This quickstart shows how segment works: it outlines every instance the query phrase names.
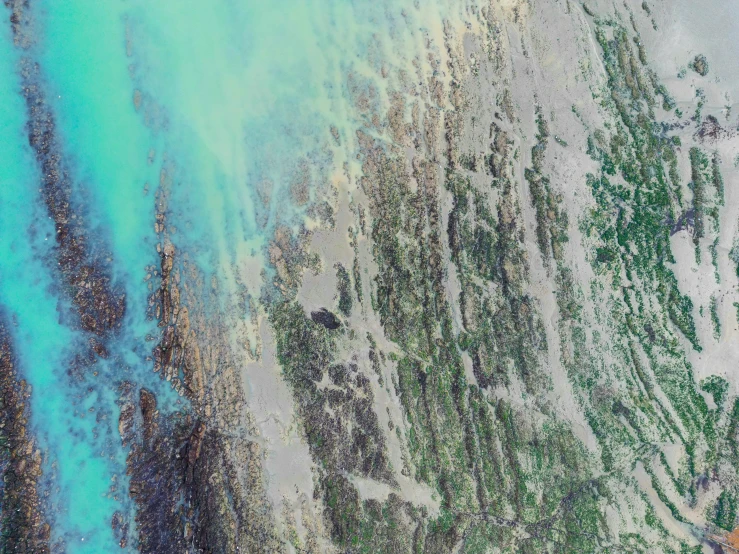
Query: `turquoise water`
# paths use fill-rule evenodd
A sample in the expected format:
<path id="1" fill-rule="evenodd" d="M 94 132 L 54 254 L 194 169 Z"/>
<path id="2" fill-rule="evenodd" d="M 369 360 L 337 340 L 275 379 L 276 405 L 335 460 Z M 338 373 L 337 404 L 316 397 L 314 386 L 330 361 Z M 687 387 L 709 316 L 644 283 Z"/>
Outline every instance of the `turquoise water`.
<path id="1" fill-rule="evenodd" d="M 258 270 L 265 267 L 264 249 L 277 225 L 311 224 L 305 205 L 290 198 L 290 182 L 306 178 L 311 201 L 327 197 L 344 161 L 357 176 L 355 130 L 367 125 L 366 115 L 355 108 L 353 84 L 376 93 L 375 104 L 387 105 L 390 91 L 400 90 L 396 70 L 405 69 L 411 81 L 420 81 L 414 58 L 427 75 L 426 41 L 443 61 L 442 21 L 460 22 L 465 16 L 466 4 L 439 2 L 419 9 L 413 1 L 327 0 L 301 1 L 87 0 L 34 2 L 36 43 L 30 53 L 41 65 L 46 95 L 56 117 L 61 148 L 74 180 L 74 198 L 98 244 L 111 251 L 113 277 L 126 288 L 127 310 L 125 325 L 108 346 L 120 363 L 99 362 L 81 383 L 70 378 L 65 371 L 82 338 L 75 328 L 50 255 L 55 232 L 38 195 L 39 172 L 25 136 L 26 113 L 16 74 L 19 53 L 13 48 L 9 28 L 3 28 L 0 49 L 0 99 L 0 305 L 14 322 L 14 345 L 22 374 L 32 386 L 32 424 L 44 451 L 53 541 L 64 543 L 66 551 L 98 553 L 119 550 L 109 525 L 116 509 L 131 514 L 125 479 L 125 454 L 117 434 L 117 388 L 124 379 L 156 390 L 163 411 L 179 408 L 177 395 L 167 393 L 146 357 L 152 348 L 145 337 L 158 331 L 146 317 L 147 298 L 146 267 L 158 263 L 154 226 L 155 194 L 163 167 L 171 179 L 168 219 L 172 241 L 195 262 L 204 275 L 218 278 L 221 304 L 209 308 L 229 312 L 229 317 L 246 318 L 249 314 L 234 311 L 239 283 L 246 283 L 255 297 L 262 283 Z M 341 137 L 338 145 L 332 136 L 332 125 Z"/>
<path id="2" fill-rule="evenodd" d="M 11 329 L 21 372 L 32 386 L 31 408 L 41 447 L 45 454 L 47 476 L 53 480 L 50 489 L 54 499 L 53 524 L 58 536 L 64 535 L 72 552 L 86 542 L 95 546 L 87 551 L 103 552 L 113 547 L 108 524 L 104 525 L 103 517 L 112 515 L 115 503 L 107 497 L 111 477 L 117 470 L 109 458 L 100 454 L 110 437 L 94 438 L 96 413 L 86 411 L 95 404 L 103 411 L 112 409 L 111 390 L 101 386 L 91 394 L 85 394 L 85 387 L 72 385 L 65 372 L 80 336 L 59 320 L 68 309 L 58 295 L 54 277 L 42 260 L 48 258 L 56 231 L 39 203 L 38 192 L 39 179 L 25 133 L 25 104 L 19 93 L 19 80 L 13 78 L 17 60 L 10 46 L 9 29 L 3 29 L 0 53 L 0 69 L 6 77 L 0 80 L 0 93 L 3 99 L 0 114 L 0 200 L 0 299 L 6 322 L 12 322 Z M 90 518 L 90 514 L 101 514 L 101 518 Z"/>

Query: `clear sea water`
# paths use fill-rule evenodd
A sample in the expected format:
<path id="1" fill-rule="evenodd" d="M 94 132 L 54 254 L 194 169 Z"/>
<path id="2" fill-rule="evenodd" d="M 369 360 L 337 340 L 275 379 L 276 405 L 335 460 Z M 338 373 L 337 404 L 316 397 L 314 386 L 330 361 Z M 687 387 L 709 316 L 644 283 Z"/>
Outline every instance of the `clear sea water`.
<path id="1" fill-rule="evenodd" d="M 158 264 L 154 226 L 155 194 L 163 166 L 172 180 L 168 218 L 175 246 L 195 260 L 203 274 L 217 277 L 223 303 L 213 309 L 236 305 L 237 282 L 248 282 L 257 297 L 265 246 L 277 224 L 296 225 L 308 216 L 290 198 L 289 185 L 303 167 L 310 167 L 312 197 L 319 198 L 346 161 L 356 174 L 355 132 L 364 122 L 350 100 L 349 81 L 375 87 L 380 105 L 399 87 L 393 76 L 402 68 L 417 82 L 431 73 L 426 56 L 426 40 L 443 60 L 443 21 L 458 25 L 469 16 L 465 2 L 396 0 L 214 0 L 208 3 L 191 0 L 41 0 L 33 3 L 36 42 L 31 53 L 41 64 L 45 92 L 55 114 L 62 152 L 74 179 L 74 202 L 84 209 L 86 224 L 102 246 L 112 251 L 114 278 L 125 286 L 128 301 L 125 326 L 109 346 L 123 363 L 99 362 L 83 382 L 72 381 L 65 370 L 81 337 L 75 328 L 49 254 L 55 232 L 40 200 L 38 169 L 25 135 L 26 114 L 17 71 L 19 52 L 13 47 L 9 25 L 2 26 L 0 46 L 0 180 L 0 304 L 11 326 L 20 371 L 32 387 L 32 426 L 44 451 L 45 491 L 52 518 L 52 539 L 71 553 L 120 551 L 109 525 L 116 509 L 131 514 L 125 478 L 125 455 L 117 433 L 119 383 L 125 379 L 156 390 L 163 411 L 178 408 L 178 397 L 166 389 L 145 358 L 152 346 L 143 339 L 157 328 L 146 319 L 146 265 Z M 342 140 L 339 147 L 330 133 L 333 125 Z M 383 66 L 391 77 L 382 77 Z"/>

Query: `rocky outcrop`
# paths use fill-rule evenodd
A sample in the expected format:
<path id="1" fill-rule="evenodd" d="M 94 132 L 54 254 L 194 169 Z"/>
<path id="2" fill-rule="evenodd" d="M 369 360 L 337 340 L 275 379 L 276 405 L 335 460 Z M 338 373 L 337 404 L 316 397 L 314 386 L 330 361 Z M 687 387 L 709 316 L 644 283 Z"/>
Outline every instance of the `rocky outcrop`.
<path id="1" fill-rule="evenodd" d="M 158 194 L 156 228 L 161 240 L 157 248 L 160 258 L 160 268 L 149 268 L 153 279 L 148 314 L 159 323 L 160 337 L 152 353 L 154 370 L 188 401 L 180 411 L 161 413 L 155 395 L 149 390 L 127 383 L 121 389 L 119 430 L 123 443 L 130 448 L 126 467 L 131 480 L 130 494 L 136 505 L 136 524 L 141 552 L 153 553 L 174 552 L 282 552 L 285 546 L 275 533 L 271 505 L 266 501 L 261 446 L 248 438 L 249 430 L 241 419 L 247 416 L 240 384 L 223 377 L 223 367 L 208 374 L 201 348 L 220 353 L 224 364 L 228 357 L 226 335 L 217 324 L 206 330 L 200 325 L 207 320 L 200 303 L 184 306 L 183 297 L 195 298 L 181 292 L 181 287 L 197 288 L 198 276 L 177 261 L 175 248 L 168 236 L 166 220 L 168 183 L 167 172 L 163 171 Z M 190 316 L 193 306 L 199 316 L 193 322 Z"/>
<path id="2" fill-rule="evenodd" d="M 31 392 L 25 381 L 19 378 L 11 345 L 11 339 L 4 324 L 0 323 L 0 551 L 24 554 L 41 554 L 50 552 L 49 544 L 50 530 L 41 505 L 38 489 L 42 474 L 42 456 L 29 426 L 29 400 Z"/>

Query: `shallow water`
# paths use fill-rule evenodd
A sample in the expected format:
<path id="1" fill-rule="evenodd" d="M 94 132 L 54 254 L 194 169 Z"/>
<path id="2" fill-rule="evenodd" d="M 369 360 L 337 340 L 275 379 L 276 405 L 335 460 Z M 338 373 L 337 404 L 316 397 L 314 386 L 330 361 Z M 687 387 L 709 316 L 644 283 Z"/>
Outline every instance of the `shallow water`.
<path id="1" fill-rule="evenodd" d="M 43 451 L 48 512 L 52 517 L 52 541 L 70 552 L 108 552 L 118 548 L 109 524 L 116 509 L 131 514 L 125 478 L 125 455 L 117 432 L 119 384 L 125 380 L 156 390 L 163 412 L 179 408 L 181 400 L 153 373 L 147 334 L 157 335 L 156 323 L 147 319 L 147 266 L 158 264 L 154 223 L 157 186 L 164 181 L 169 188 L 168 223 L 171 240 L 207 275 L 218 279 L 221 304 L 205 308 L 228 311 L 230 317 L 247 318 L 249 314 L 234 309 L 240 283 L 246 283 L 251 295 L 258 296 L 266 263 L 264 251 L 277 225 L 311 224 L 310 203 L 291 196 L 291 184 L 304 180 L 311 202 L 329 196 L 333 177 L 356 178 L 355 130 L 369 125 L 355 100 L 362 94 L 384 106 L 391 90 L 402 90 L 402 84 L 381 75 L 405 69 L 409 81 L 420 81 L 414 59 L 427 71 L 426 41 L 443 61 L 442 26 L 445 19 L 458 26 L 463 3 L 416 6 L 412 1 L 218 1 L 206 3 L 189 0 L 44 2 L 33 3 L 35 43 L 29 54 L 40 63 L 45 93 L 55 115 L 61 152 L 73 177 L 73 200 L 98 248 L 109 249 L 114 279 L 126 288 L 127 306 L 125 324 L 108 345 L 116 362 L 97 361 L 94 374 L 75 380 L 66 373 L 81 337 L 53 263 L 54 228 L 39 197 L 39 171 L 25 135 L 26 112 L 16 71 L 20 52 L 13 46 L 8 24 L 3 28 L 0 49 L 1 88 L 0 131 L 0 302 L 11 327 L 20 370 L 32 387 L 32 425 Z"/>
<path id="2" fill-rule="evenodd" d="M 39 443 L 45 454 L 46 470 L 55 530 L 69 541 L 70 551 L 85 541 L 93 546 L 88 550 L 99 552 L 114 546 L 108 532 L 109 521 L 116 503 L 107 496 L 113 474 L 117 471 L 114 461 L 100 454 L 109 440 L 105 428 L 94 423 L 99 414 L 111 416 L 113 390 L 102 386 L 90 394 L 86 393 L 84 385 L 72 382 L 65 373 L 75 346 L 81 337 L 64 322 L 68 309 L 55 283 L 56 277 L 44 261 L 49 259 L 55 231 L 38 199 L 38 176 L 32 153 L 25 138 L 25 104 L 18 92 L 19 80 L 13 78 L 16 59 L 8 29 L 3 29 L 0 67 L 6 77 L 0 81 L 3 103 L 0 112 L 0 131 L 3 147 L 0 152 L 0 297 L 5 321 L 9 322 L 21 373 L 32 386 L 31 406 L 34 427 L 38 430 Z M 87 411 L 95 405 L 96 412 Z"/>

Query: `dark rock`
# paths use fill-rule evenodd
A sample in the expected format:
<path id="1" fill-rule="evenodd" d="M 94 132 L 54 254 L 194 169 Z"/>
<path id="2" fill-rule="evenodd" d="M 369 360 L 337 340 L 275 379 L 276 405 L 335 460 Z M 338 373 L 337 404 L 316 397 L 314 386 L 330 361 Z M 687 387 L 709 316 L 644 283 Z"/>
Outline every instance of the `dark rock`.
<path id="1" fill-rule="evenodd" d="M 320 310 L 311 312 L 311 318 L 313 322 L 322 325 L 326 328 L 330 330 L 334 330 L 339 328 L 341 324 L 340 320 L 331 312 L 324 308 Z"/>
<path id="2" fill-rule="evenodd" d="M 702 143 L 711 143 L 731 137 L 732 133 L 722 127 L 715 116 L 711 115 L 707 115 L 701 124 L 699 130 L 695 133 L 695 137 Z"/>
<path id="3" fill-rule="evenodd" d="M 673 223 L 670 221 L 667 222 L 671 228 L 670 233 L 671 236 L 682 230 L 689 230 L 694 228 L 695 220 L 695 211 L 692 209 L 687 210 L 687 211 L 680 215 L 677 222 Z"/>
<path id="4" fill-rule="evenodd" d="M 705 56 L 701 54 L 696 55 L 690 66 L 695 72 L 702 76 L 706 76 L 709 70 L 708 63 Z"/>

